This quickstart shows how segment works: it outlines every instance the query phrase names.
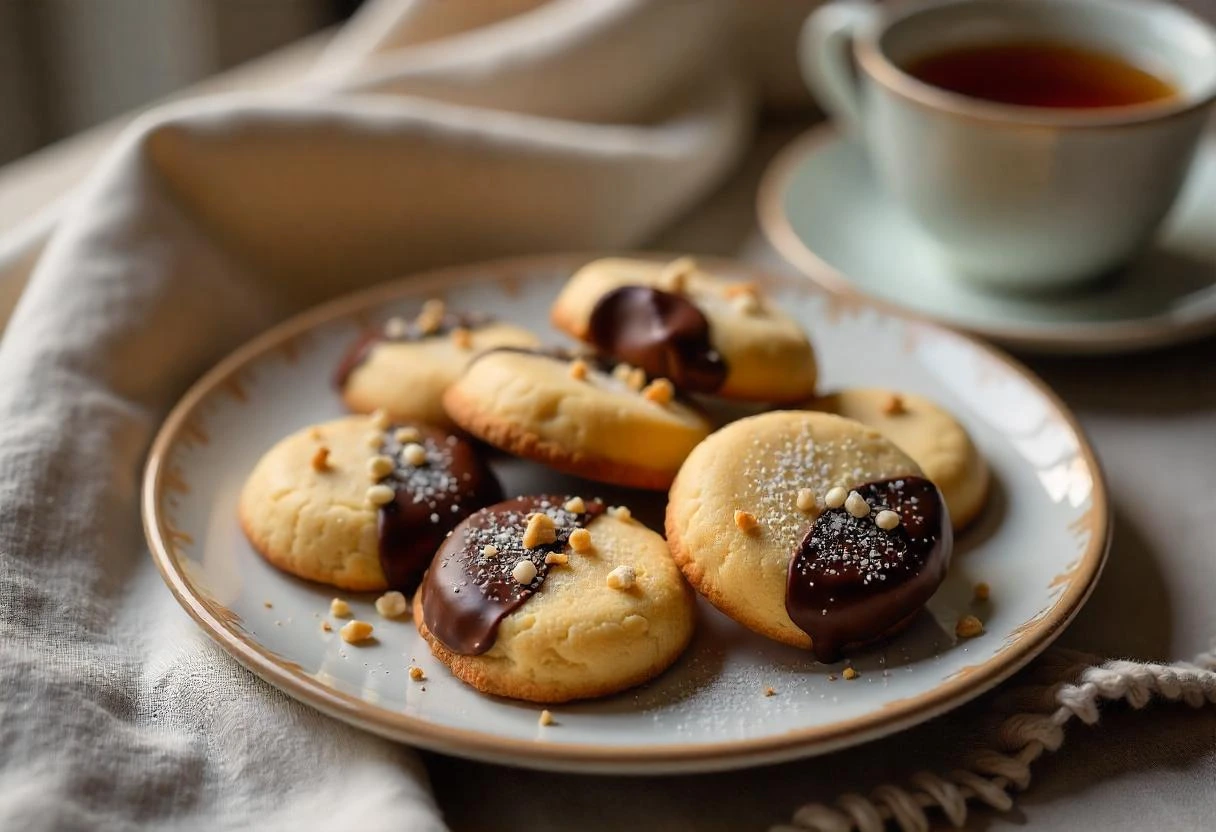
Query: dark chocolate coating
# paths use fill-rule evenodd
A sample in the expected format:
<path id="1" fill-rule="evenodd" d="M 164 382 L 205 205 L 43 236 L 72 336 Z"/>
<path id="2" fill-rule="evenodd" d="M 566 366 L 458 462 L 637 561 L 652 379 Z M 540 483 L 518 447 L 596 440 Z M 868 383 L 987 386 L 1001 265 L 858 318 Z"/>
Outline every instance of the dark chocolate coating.
<path id="1" fill-rule="evenodd" d="M 727 376 L 728 369 L 725 361 L 712 345 L 709 322 L 699 308 L 682 295 L 647 286 L 623 286 L 604 295 L 591 311 L 587 338 L 599 351 L 643 369 L 649 376 L 668 378 L 677 388 L 693 392 L 713 393 L 721 387 Z"/>
<path id="2" fill-rule="evenodd" d="M 433 557 L 450 530 L 476 510 L 502 499 L 502 489 L 496 477 L 469 442 L 439 429 L 414 424 L 422 435 L 420 443 L 427 452 L 428 464 L 416 467 L 400 459 L 402 445 L 394 437 L 397 425 L 387 430 L 381 452 L 394 460 L 395 470 L 380 483 L 394 488 L 395 498 L 379 509 L 379 560 L 389 587 L 411 595 L 418 586 Z"/>
<path id="3" fill-rule="evenodd" d="M 384 342 L 400 343 L 415 342 L 448 335 L 456 328 L 472 329 L 487 325 L 492 319 L 486 316 L 445 312 L 437 329 L 424 333 L 414 320 L 407 320 L 403 334 L 390 338 L 384 331 L 384 325 L 363 332 L 347 351 L 339 363 L 334 376 L 334 384 L 338 389 L 342 389 L 353 372 L 366 361 L 372 350 L 378 344 Z"/>
<path id="4" fill-rule="evenodd" d="M 521 497 L 492 505 L 470 516 L 454 530 L 440 548 L 420 590 L 423 620 L 430 633 L 454 654 L 479 655 L 493 647 L 501 620 L 539 590 L 547 574 L 546 554 L 566 551 L 571 532 L 603 513 L 604 505 L 598 501 L 586 501 L 586 513 L 574 514 L 561 507 L 568 498 L 549 495 Z M 557 525 L 555 542 L 526 550 L 521 542 L 530 514 L 543 511 L 553 517 Z M 521 559 L 529 559 L 537 569 L 537 576 L 530 584 L 520 585 L 512 576 L 512 570 Z M 481 554 L 487 544 L 499 550 L 492 558 Z"/>
<path id="5" fill-rule="evenodd" d="M 786 609 L 792 621 L 812 638 L 814 656 L 822 662 L 838 661 L 843 647 L 866 643 L 879 638 L 925 605 L 944 579 L 952 552 L 952 527 L 942 494 L 930 480 L 912 476 L 868 483 L 854 488 L 872 508 L 869 517 L 855 518 L 843 508 L 825 510 L 812 525 L 792 557 L 787 578 Z M 889 509 L 901 515 L 901 524 L 888 532 L 881 529 L 874 523 L 878 511 Z"/>

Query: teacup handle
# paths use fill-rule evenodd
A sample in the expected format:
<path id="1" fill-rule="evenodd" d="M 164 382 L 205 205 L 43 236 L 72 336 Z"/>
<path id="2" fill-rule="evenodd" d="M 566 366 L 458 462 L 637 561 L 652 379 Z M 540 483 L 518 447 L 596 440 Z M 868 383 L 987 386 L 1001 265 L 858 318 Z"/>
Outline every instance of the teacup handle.
<path id="1" fill-rule="evenodd" d="M 853 36 L 858 27 L 872 20 L 878 13 L 877 7 L 867 0 L 835 0 L 814 11 L 803 24 L 797 51 L 802 73 L 815 99 L 843 131 L 855 137 L 862 136 L 862 117 L 856 68 L 851 51 Z"/>

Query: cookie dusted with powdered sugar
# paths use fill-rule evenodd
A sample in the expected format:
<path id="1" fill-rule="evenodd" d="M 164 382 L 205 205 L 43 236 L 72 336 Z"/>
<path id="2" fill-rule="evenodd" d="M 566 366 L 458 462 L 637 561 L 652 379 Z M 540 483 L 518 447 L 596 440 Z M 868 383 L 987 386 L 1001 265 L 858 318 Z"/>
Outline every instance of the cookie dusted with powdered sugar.
<path id="1" fill-rule="evenodd" d="M 737 421 L 713 434 L 690 454 L 670 491 L 666 520 L 667 537 L 673 555 L 692 586 L 726 614 L 758 633 L 794 646 L 812 649 L 819 660 L 834 661 L 850 647 L 866 644 L 897 631 L 918 612 L 944 579 L 953 544 L 948 511 L 941 494 L 909 456 L 872 428 L 834 415 L 801 411 L 779 411 Z"/>
<path id="2" fill-rule="evenodd" d="M 631 518 L 627 510 L 608 508 L 598 501 L 565 495 L 520 497 L 478 511 L 456 528 L 440 549 L 414 601 L 414 621 L 436 657 L 459 678 L 484 693 L 540 702 L 558 702 L 605 695 L 648 681 L 673 663 L 691 639 L 694 623 L 694 601 L 660 536 Z"/>

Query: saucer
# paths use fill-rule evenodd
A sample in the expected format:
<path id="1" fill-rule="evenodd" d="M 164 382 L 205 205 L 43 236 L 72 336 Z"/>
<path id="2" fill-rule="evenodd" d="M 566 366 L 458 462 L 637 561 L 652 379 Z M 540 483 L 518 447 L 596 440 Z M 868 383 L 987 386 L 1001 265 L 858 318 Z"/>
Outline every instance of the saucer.
<path id="1" fill-rule="evenodd" d="M 925 318 L 1026 351 L 1060 353 L 1109 353 L 1134 351 L 1197 338 L 1216 331 L 1216 133 L 1209 132 L 1202 141 L 1188 183 L 1153 246 L 1136 261 L 1094 286 L 1071 292 L 1021 296 L 984 289 L 954 277 L 932 242 L 890 201 L 876 180 L 862 148 L 825 125 L 809 131 L 781 152 L 764 176 L 758 204 L 760 223 L 770 242 L 789 260 L 822 286 L 839 295 L 861 296 L 878 305 Z"/>

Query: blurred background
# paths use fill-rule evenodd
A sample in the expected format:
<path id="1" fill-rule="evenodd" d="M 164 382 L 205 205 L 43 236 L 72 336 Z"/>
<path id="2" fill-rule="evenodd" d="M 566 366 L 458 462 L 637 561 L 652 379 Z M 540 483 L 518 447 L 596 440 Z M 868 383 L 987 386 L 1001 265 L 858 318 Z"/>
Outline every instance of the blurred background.
<path id="1" fill-rule="evenodd" d="M 360 5 L 361 0 L 0 0 L 0 155 L 1 164 L 288 43 L 344 20 Z"/>

